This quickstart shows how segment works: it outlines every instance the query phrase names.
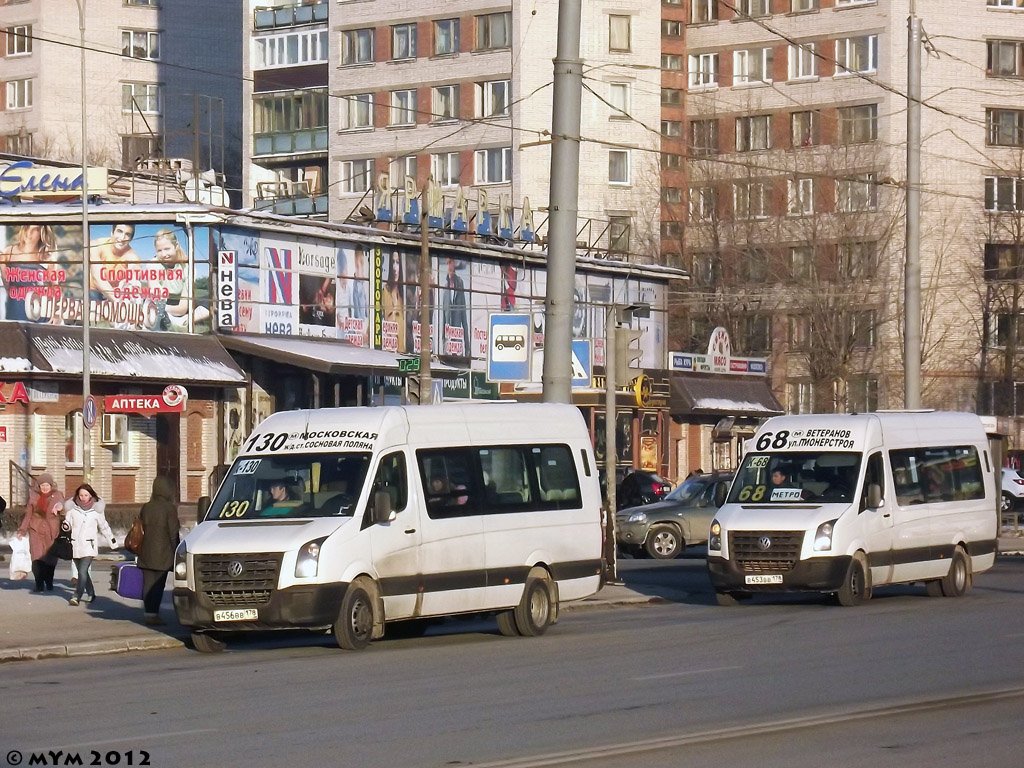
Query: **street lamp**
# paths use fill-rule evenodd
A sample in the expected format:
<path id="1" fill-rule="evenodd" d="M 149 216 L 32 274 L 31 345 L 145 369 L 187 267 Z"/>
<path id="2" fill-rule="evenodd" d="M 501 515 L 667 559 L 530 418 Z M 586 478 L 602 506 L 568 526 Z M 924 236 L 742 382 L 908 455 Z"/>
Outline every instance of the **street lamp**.
<path id="1" fill-rule="evenodd" d="M 87 148 L 88 126 L 86 110 L 86 66 L 85 21 L 86 0 L 76 0 L 79 18 L 81 80 L 80 85 L 81 131 L 81 185 L 83 256 L 82 295 L 83 363 L 83 482 L 89 482 L 91 478 L 92 463 L 91 458 L 91 426 L 85 416 L 91 399 L 90 316 L 91 251 L 88 209 L 88 165 Z"/>

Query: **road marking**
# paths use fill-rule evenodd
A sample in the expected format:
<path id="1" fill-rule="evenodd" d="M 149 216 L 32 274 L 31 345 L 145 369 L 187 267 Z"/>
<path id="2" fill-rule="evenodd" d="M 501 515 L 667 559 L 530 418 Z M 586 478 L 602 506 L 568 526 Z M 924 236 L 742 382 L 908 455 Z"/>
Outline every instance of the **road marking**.
<path id="1" fill-rule="evenodd" d="M 631 678 L 635 681 L 645 681 L 702 674 L 706 674 L 731 670 L 741 669 L 741 666 L 728 666 L 723 667 L 694 670 L 689 670 L 659 675 L 646 676 Z"/>
<path id="2" fill-rule="evenodd" d="M 55 746 L 49 745 L 44 748 L 36 748 L 22 750 L 28 752 L 46 750 L 71 750 L 102 745 L 119 744 L 132 741 L 147 741 L 152 739 L 169 738 L 204 733 L 212 733 L 220 730 L 215 728 L 206 728 L 172 732 L 159 732 L 135 736 L 118 736 L 91 742 L 85 742 Z"/>
<path id="3" fill-rule="evenodd" d="M 474 768 L 543 768 L 547 766 L 562 765 L 681 747 L 690 745 L 801 729 L 850 721 L 863 720 L 895 715 L 908 714 L 965 705 L 986 703 L 1003 699 L 1024 697 L 1024 686 L 957 696 L 923 699 L 897 704 L 835 712 L 822 715 L 794 718 L 709 730 L 686 735 L 655 738 L 596 747 L 562 751 L 540 755 L 473 764 Z"/>

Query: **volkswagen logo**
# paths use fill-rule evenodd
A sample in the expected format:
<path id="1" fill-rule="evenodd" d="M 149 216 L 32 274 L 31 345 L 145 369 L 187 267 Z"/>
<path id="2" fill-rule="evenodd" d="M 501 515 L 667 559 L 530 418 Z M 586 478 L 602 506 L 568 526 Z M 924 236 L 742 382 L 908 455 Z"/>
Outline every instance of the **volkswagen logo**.
<path id="1" fill-rule="evenodd" d="M 761 550 L 766 551 L 770 549 L 771 545 L 771 539 L 767 536 L 761 536 L 758 540 L 758 545 Z"/>
<path id="2" fill-rule="evenodd" d="M 236 578 L 242 575 L 244 568 L 242 562 L 235 560 L 230 563 L 228 567 L 228 573 L 231 577 Z"/>

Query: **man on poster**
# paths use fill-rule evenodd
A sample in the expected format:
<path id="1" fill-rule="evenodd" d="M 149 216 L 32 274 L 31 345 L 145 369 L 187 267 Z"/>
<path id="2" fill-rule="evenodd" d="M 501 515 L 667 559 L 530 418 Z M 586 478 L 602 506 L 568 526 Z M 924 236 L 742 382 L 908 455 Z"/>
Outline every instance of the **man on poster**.
<path id="1" fill-rule="evenodd" d="M 467 356 L 468 349 L 467 344 L 468 332 L 466 294 L 464 283 L 461 277 L 456 274 L 456 262 L 454 258 L 448 257 L 446 265 L 447 271 L 443 288 L 443 308 L 445 331 L 445 353 L 451 355 L 462 357 Z"/>
<path id="2" fill-rule="evenodd" d="M 131 242 L 135 232 L 135 225 L 130 223 L 118 223 L 113 228 L 109 237 L 97 239 L 90 242 L 90 297 L 91 301 L 113 300 L 120 298 L 118 290 L 122 283 L 130 282 L 117 276 L 117 271 L 125 266 L 139 263 L 141 259 L 132 247 Z"/>

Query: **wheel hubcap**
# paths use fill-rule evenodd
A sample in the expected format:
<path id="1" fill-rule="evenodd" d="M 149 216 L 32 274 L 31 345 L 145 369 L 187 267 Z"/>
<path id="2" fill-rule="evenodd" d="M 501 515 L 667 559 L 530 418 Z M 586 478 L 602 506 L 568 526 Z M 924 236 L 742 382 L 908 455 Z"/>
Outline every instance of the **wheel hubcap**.
<path id="1" fill-rule="evenodd" d="M 672 552 L 675 548 L 675 543 L 673 538 L 670 534 L 664 533 L 659 533 L 654 540 L 654 548 L 657 553 L 661 555 L 666 555 Z"/>
<path id="2" fill-rule="evenodd" d="M 367 604 L 362 601 L 357 601 L 353 606 L 350 619 L 353 633 L 356 637 L 361 638 L 365 636 L 369 633 L 372 621 L 371 613 Z"/>
<path id="3" fill-rule="evenodd" d="M 548 610 L 548 601 L 546 591 L 542 586 L 533 591 L 530 601 L 530 612 L 531 618 L 536 626 L 541 626 L 546 621 Z"/>

